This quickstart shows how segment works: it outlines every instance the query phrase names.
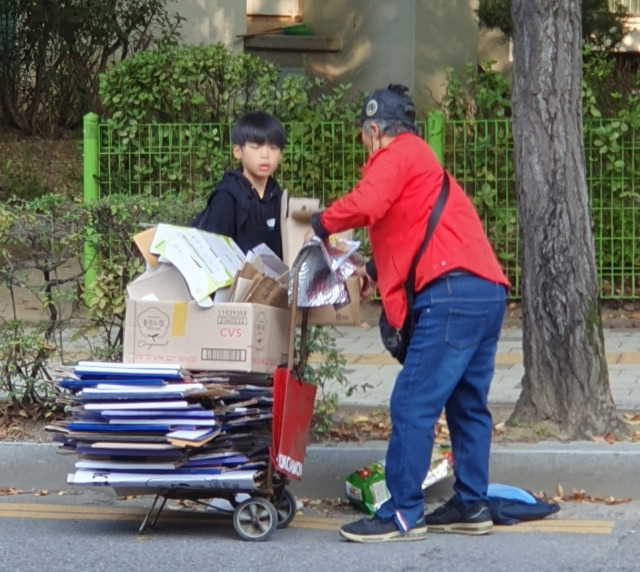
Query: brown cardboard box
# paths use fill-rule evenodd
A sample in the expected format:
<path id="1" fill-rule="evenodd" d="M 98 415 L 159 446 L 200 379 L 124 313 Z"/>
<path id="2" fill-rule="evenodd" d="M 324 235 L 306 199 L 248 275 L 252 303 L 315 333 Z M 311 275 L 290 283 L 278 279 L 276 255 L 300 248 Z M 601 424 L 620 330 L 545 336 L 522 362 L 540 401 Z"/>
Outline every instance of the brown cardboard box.
<path id="1" fill-rule="evenodd" d="M 289 321 L 289 310 L 259 304 L 241 303 L 215 303 L 209 308 L 201 308 L 191 297 L 185 282 L 179 271 L 171 265 L 163 264 L 148 270 L 129 285 L 125 321 L 123 363 L 178 363 L 189 370 L 239 371 L 268 373 L 287 360 Z"/>
<path id="2" fill-rule="evenodd" d="M 156 227 L 154 226 L 143 231 L 137 234 L 133 237 L 134 242 L 138 248 L 145 260 L 150 266 L 154 267 L 159 265 L 158 256 L 150 252 L 152 243 L 156 232 Z"/>
<path id="3" fill-rule="evenodd" d="M 347 287 L 351 300 L 349 304 L 336 310 L 332 305 L 316 308 L 310 308 L 308 316 L 308 325 L 343 325 L 345 326 L 360 325 L 360 281 L 358 277 L 352 276 L 346 280 Z M 298 310 L 297 322 L 300 326 L 302 314 L 302 310 Z"/>
<path id="4" fill-rule="evenodd" d="M 321 210 L 319 204 L 319 199 L 299 197 L 289 197 L 287 191 L 284 190 L 281 203 L 281 229 L 283 249 L 283 261 L 290 269 L 304 242 L 304 237 L 307 231 L 311 229 L 310 220 L 310 215 Z M 306 213 L 309 216 L 301 216 Z"/>
<path id="5" fill-rule="evenodd" d="M 286 190 L 282 197 L 281 222 L 284 261 L 290 268 L 304 242 L 304 235 L 311 229 L 310 220 L 312 214 L 321 210 L 319 206 L 319 200 L 299 197 L 288 197 Z M 354 276 L 347 279 L 347 287 L 351 300 L 350 304 L 337 310 L 332 306 L 309 309 L 308 325 L 360 325 L 360 286 L 359 279 Z M 350 241 L 352 237 L 352 231 L 348 231 L 339 234 Z M 297 322 L 300 324 L 300 317 Z"/>
<path id="6" fill-rule="evenodd" d="M 288 309 L 288 298 L 287 289 L 281 284 L 272 278 L 265 276 L 255 278 L 247 293 L 244 301 L 250 303 L 254 303 Z"/>
<path id="7" fill-rule="evenodd" d="M 210 307 L 212 303 L 211 295 L 219 289 L 230 288 L 234 277 L 246 261 L 246 257 L 233 240 L 227 237 L 202 231 L 196 229 L 165 224 L 161 224 L 134 235 L 134 241 L 145 259 L 152 268 L 160 263 L 171 263 L 179 269 L 187 285 L 192 296 L 201 307 Z"/>

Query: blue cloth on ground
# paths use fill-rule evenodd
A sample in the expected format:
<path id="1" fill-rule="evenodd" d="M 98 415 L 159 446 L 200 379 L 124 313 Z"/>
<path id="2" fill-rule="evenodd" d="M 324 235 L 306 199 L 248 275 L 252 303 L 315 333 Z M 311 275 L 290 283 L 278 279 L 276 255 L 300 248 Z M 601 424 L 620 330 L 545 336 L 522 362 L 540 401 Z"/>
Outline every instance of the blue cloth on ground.
<path id="1" fill-rule="evenodd" d="M 536 504 L 536 498 L 529 492 L 516 486 L 498 483 L 491 483 L 488 487 L 488 497 L 496 497 L 514 500 L 519 500 L 527 504 Z"/>
<path id="2" fill-rule="evenodd" d="M 548 502 L 537 498 L 529 491 L 511 485 L 497 484 L 490 484 L 488 488 L 489 507 L 494 524 L 501 525 L 510 525 L 525 521 L 541 519 L 560 510 L 560 505 L 553 502 Z"/>

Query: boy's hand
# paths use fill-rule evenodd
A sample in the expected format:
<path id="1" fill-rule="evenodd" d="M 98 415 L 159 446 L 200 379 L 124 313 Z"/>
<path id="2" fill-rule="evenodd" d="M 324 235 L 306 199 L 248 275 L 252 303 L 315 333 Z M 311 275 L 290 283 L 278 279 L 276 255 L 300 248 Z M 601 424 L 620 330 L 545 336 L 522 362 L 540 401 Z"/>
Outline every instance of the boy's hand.
<path id="1" fill-rule="evenodd" d="M 311 229 L 307 231 L 304 237 L 304 241 L 305 243 L 309 241 L 315 236 L 315 231 L 314 233 L 313 229 Z"/>
<path id="2" fill-rule="evenodd" d="M 369 301 L 372 297 L 375 291 L 377 285 L 375 281 L 367 274 L 365 265 L 360 265 L 362 266 L 357 267 L 354 273 L 357 276 L 362 279 L 361 288 L 361 297 L 363 301 Z"/>

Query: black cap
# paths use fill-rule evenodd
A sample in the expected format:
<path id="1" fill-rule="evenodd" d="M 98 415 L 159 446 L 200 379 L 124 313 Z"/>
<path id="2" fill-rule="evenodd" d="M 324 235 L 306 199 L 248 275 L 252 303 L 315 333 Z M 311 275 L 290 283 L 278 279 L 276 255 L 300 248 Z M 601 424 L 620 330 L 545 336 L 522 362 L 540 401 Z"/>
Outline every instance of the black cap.
<path id="1" fill-rule="evenodd" d="M 360 123 L 364 123 L 364 121 L 377 119 L 382 120 L 399 121 L 406 124 L 413 124 L 415 121 L 415 107 L 410 97 L 406 95 L 408 88 L 402 85 L 396 84 L 390 84 L 387 88 L 374 91 L 365 101 L 362 108 L 360 116 Z"/>

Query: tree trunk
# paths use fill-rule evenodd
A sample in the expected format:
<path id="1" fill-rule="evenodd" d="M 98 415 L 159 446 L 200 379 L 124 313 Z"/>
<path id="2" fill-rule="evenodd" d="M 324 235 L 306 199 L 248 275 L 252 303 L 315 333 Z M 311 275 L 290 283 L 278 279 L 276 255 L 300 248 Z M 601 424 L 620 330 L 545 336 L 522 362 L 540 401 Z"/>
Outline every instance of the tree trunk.
<path id="1" fill-rule="evenodd" d="M 514 25 L 513 118 L 522 272 L 524 374 L 521 394 L 509 422 L 531 423 L 549 420 L 571 436 L 582 438 L 624 431 L 624 424 L 617 415 L 610 388 L 605 352 L 585 168 L 582 104 L 581 0 L 512 0 L 512 17 Z"/>

